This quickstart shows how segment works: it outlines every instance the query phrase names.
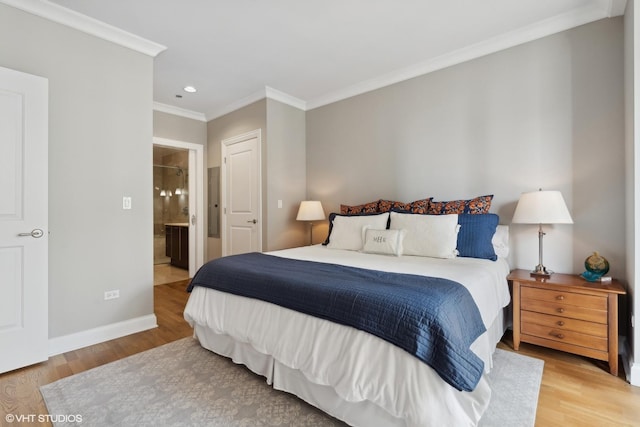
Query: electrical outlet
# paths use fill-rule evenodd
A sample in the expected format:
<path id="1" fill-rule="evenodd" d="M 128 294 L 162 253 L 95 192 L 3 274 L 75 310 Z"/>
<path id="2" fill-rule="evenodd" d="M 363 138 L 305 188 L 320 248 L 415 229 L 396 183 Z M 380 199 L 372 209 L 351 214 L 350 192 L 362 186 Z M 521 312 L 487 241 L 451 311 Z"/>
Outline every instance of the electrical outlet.
<path id="1" fill-rule="evenodd" d="M 127 210 L 133 209 L 132 208 L 132 198 L 127 196 L 124 196 L 123 199 L 123 204 L 122 209 Z"/>
<path id="2" fill-rule="evenodd" d="M 105 291 L 104 294 L 104 300 L 107 300 L 119 298 L 119 290 L 112 290 L 110 291 Z"/>

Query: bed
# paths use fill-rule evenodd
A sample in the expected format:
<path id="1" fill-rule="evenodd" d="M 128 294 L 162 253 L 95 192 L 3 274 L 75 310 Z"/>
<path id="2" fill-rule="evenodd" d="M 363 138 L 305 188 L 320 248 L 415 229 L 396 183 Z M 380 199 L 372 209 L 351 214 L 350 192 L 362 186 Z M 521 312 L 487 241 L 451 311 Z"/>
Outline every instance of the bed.
<path id="1" fill-rule="evenodd" d="M 479 316 L 482 330 L 467 347 L 480 364 L 479 376 L 462 385 L 433 367 L 436 357 L 425 363 L 425 358 L 365 330 L 332 320 L 329 316 L 313 315 L 259 298 L 244 295 L 231 288 L 208 288 L 213 277 L 199 271 L 191 282 L 191 293 L 184 314 L 202 346 L 247 367 L 263 377 L 276 389 L 292 393 L 329 414 L 353 426 L 422 426 L 445 425 L 468 426 L 477 425 L 491 398 L 491 391 L 485 376 L 492 368 L 492 354 L 506 327 L 505 310 L 511 300 L 506 279 L 509 269 L 505 251 L 508 240 L 508 229 L 492 218 L 493 225 L 484 234 L 484 246 L 491 245 L 492 259 L 465 256 L 459 252 L 461 235 L 477 226 L 460 225 L 466 215 L 456 215 L 452 256 L 447 255 L 451 248 L 437 244 L 435 250 L 445 257 L 423 256 L 424 248 L 412 246 L 426 231 L 451 245 L 451 214 L 447 226 L 424 227 L 425 216 L 391 212 L 384 215 L 368 215 L 357 218 L 331 219 L 332 229 L 327 244 L 282 250 L 249 256 L 264 262 L 308 263 L 377 272 L 453 282 L 471 296 Z M 273 293 L 288 296 L 295 293 L 290 286 L 286 292 Z M 268 281 L 254 288 L 259 290 L 268 285 Z"/>

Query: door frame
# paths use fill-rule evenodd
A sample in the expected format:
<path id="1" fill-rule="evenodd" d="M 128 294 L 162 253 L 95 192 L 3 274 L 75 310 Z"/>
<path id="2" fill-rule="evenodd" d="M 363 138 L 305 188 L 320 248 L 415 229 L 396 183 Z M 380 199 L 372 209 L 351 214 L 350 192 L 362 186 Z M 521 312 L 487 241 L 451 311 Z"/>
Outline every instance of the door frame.
<path id="1" fill-rule="evenodd" d="M 257 156 L 258 196 L 257 228 L 258 248 L 262 253 L 262 234 L 263 230 L 262 225 L 262 161 L 261 149 L 262 145 L 261 129 L 256 129 L 251 131 L 225 139 L 221 140 L 221 174 L 220 178 L 222 211 L 221 220 L 221 232 L 222 256 L 229 255 L 227 251 L 227 177 L 228 171 L 226 165 L 227 147 L 239 143 L 255 138 L 257 139 Z"/>
<path id="2" fill-rule="evenodd" d="M 205 231 L 204 198 L 204 187 L 205 183 L 204 176 L 204 145 L 157 137 L 153 137 L 153 145 L 173 148 L 186 149 L 189 153 L 189 210 L 190 214 L 189 219 L 189 277 L 193 277 L 198 268 L 204 264 L 204 235 Z M 193 209 L 193 203 L 195 203 L 195 209 Z M 193 220 L 195 214 L 195 224 Z"/>

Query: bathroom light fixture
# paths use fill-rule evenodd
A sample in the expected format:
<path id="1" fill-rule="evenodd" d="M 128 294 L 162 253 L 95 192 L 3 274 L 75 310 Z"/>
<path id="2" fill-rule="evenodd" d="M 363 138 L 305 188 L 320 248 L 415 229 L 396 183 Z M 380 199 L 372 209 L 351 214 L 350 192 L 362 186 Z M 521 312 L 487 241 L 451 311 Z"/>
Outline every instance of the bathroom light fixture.
<path id="1" fill-rule="evenodd" d="M 191 86 L 186 86 L 182 89 L 186 92 L 191 93 L 195 93 L 197 91 L 195 87 Z"/>
<path id="2" fill-rule="evenodd" d="M 182 194 L 182 190 L 180 188 L 176 188 L 175 193 L 176 195 L 180 195 Z"/>
<path id="3" fill-rule="evenodd" d="M 161 190 L 160 192 L 160 196 L 164 197 L 165 195 L 166 197 L 166 192 L 165 190 Z"/>

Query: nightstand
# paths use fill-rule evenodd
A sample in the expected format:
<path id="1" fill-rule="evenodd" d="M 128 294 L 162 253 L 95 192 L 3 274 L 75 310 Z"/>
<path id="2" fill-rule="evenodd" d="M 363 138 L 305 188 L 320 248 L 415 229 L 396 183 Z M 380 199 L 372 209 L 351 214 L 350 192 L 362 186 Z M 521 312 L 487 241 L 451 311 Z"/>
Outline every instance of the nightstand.
<path id="1" fill-rule="evenodd" d="M 555 273 L 549 278 L 543 279 L 531 277 L 528 270 L 513 270 L 507 278 L 512 283 L 513 297 L 513 345 L 517 352 L 522 341 L 609 362 L 610 374 L 617 376 L 618 372 L 618 296 L 626 293 L 622 285 L 616 280 L 607 283 L 589 282 L 577 275 L 559 274 Z"/>

